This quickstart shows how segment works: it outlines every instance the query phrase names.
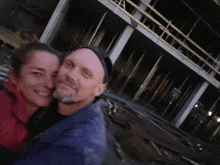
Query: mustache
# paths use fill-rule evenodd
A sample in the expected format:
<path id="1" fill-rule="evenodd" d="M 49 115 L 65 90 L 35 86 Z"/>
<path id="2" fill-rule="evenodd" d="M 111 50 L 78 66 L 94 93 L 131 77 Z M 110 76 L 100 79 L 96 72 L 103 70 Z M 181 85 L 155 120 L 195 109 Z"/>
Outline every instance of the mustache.
<path id="1" fill-rule="evenodd" d="M 64 85 L 68 86 L 68 87 L 76 90 L 79 89 L 79 85 L 75 80 L 71 80 L 68 78 L 64 78 L 66 79 L 58 79 L 58 83 L 64 84 Z"/>

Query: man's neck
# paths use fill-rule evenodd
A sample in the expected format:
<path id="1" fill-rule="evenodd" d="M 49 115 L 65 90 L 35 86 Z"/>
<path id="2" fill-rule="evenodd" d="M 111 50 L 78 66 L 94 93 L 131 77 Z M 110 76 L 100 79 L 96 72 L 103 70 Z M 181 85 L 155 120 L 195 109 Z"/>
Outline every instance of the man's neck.
<path id="1" fill-rule="evenodd" d="M 61 115 L 65 115 L 67 116 L 72 114 L 85 107 L 91 103 L 92 102 L 88 102 L 84 103 L 86 102 L 82 102 L 71 104 L 67 104 L 59 102 L 58 107 L 58 111 Z"/>

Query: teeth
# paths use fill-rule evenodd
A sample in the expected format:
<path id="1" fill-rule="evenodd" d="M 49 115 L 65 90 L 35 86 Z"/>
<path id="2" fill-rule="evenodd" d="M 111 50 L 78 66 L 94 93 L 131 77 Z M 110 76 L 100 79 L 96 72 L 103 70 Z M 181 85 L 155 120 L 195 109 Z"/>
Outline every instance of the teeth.
<path id="1" fill-rule="evenodd" d="M 50 95 L 50 92 L 37 91 L 38 95 L 43 96 L 41 97 L 46 97 Z"/>

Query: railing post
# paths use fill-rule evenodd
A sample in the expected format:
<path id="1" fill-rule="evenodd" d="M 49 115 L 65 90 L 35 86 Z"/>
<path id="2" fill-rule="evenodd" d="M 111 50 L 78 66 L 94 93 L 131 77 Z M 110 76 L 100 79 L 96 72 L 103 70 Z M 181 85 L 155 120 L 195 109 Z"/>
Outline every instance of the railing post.
<path id="1" fill-rule="evenodd" d="M 171 21 L 169 21 L 169 22 L 161 35 L 160 38 L 162 38 L 166 30 L 168 30 L 168 28 L 171 23 Z"/>
<path id="2" fill-rule="evenodd" d="M 114 11 L 115 14 L 121 4 L 121 2 L 124 0 L 120 0 L 119 3 Z"/>

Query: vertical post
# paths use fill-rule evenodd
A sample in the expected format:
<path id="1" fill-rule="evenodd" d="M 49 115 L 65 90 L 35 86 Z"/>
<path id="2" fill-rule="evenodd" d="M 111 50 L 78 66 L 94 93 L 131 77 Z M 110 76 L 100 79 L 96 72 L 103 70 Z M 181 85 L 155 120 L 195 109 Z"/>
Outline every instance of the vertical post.
<path id="1" fill-rule="evenodd" d="M 206 114 L 202 119 L 198 125 L 196 127 L 193 132 L 193 134 L 199 129 L 204 122 L 208 115 L 207 112 Z M 214 111 L 214 107 L 215 107 L 220 98 L 219 96 L 212 106 L 209 111 L 213 112 Z"/>
<path id="2" fill-rule="evenodd" d="M 138 100 L 140 96 L 148 84 L 151 78 L 152 78 L 158 67 L 158 64 L 162 57 L 162 54 L 154 65 L 150 72 L 142 84 L 139 89 L 136 93 L 132 101 L 134 101 Z"/>
<path id="3" fill-rule="evenodd" d="M 182 106 L 189 96 L 192 90 L 190 89 L 185 96 L 181 102 L 179 107 L 183 107 Z M 191 88 L 191 87 L 190 86 L 190 88 Z"/>
<path id="4" fill-rule="evenodd" d="M 213 140 L 220 130 L 220 124 L 209 139 L 209 141 Z"/>
<path id="5" fill-rule="evenodd" d="M 170 115 L 171 117 L 172 114 L 180 104 L 183 100 L 187 94 L 189 90 L 191 87 L 191 85 L 190 85 L 185 92 L 179 101 L 174 108 Z"/>
<path id="6" fill-rule="evenodd" d="M 200 19 L 200 16 L 195 23 L 192 28 L 187 35 L 188 38 L 189 36 L 194 29 L 198 23 Z M 185 41 L 185 40 L 184 39 L 184 41 Z"/>
<path id="7" fill-rule="evenodd" d="M 200 17 L 199 17 L 196 22 L 195 22 L 193 26 L 187 35 L 188 38 L 189 36 L 192 32 L 194 28 L 195 28 L 198 23 L 200 19 Z M 179 51 L 182 47 L 182 44 L 178 49 Z M 186 37 L 183 41 L 184 44 L 186 40 Z"/>
<path id="8" fill-rule="evenodd" d="M 111 46 L 118 34 L 117 32 L 111 41 L 107 49 L 106 48 L 106 52 L 108 52 Z"/>
<path id="9" fill-rule="evenodd" d="M 86 27 L 84 27 L 77 35 L 75 42 L 75 43 L 73 41 L 73 46 L 75 44 L 75 45 L 74 49 L 72 46 L 71 49 L 72 50 L 73 50 L 78 47 L 79 43 L 81 39 L 81 37 L 84 33 L 86 29 Z"/>
<path id="10" fill-rule="evenodd" d="M 50 19 L 41 37 L 40 38 L 40 42 L 50 45 L 51 42 L 56 34 L 57 31 L 61 24 L 66 14 L 69 3 L 69 0 L 60 0 Z"/>
<path id="11" fill-rule="evenodd" d="M 175 80 L 173 80 L 169 85 L 168 87 L 163 94 L 161 98 L 160 96 L 160 99 L 158 101 L 159 104 L 162 99 L 163 99 L 170 89 Z"/>
<path id="12" fill-rule="evenodd" d="M 132 26 L 128 25 L 121 34 L 118 39 L 116 43 L 112 49 L 109 55 L 110 55 L 110 58 L 113 64 L 114 64 L 124 48 L 129 39 L 133 33 L 134 32 L 134 28 Z M 142 16 L 142 13 L 139 11 L 135 11 L 134 14 L 133 14 L 136 19 L 140 20 Z M 147 5 L 145 5 L 145 4 L 141 2 L 139 6 L 138 7 L 143 10 L 146 10 L 147 9 Z M 150 2 L 152 1 L 150 0 L 143 0 L 143 2 L 151 3 Z M 99 0 L 101 2 L 102 4 L 101 0 Z"/>
<path id="13" fill-rule="evenodd" d="M 101 42 L 106 32 L 105 30 L 101 30 L 96 39 L 97 40 L 95 40 L 93 45 L 95 46 L 99 46 L 99 45 Z"/>
<path id="14" fill-rule="evenodd" d="M 180 127 L 180 126 L 184 121 L 185 119 L 193 108 L 193 107 L 207 88 L 209 85 L 209 83 L 205 81 L 203 83 L 199 84 L 195 90 L 193 92 L 186 102 L 183 106 L 182 108 L 173 121 L 173 123 L 176 127 Z M 209 74 L 214 77 L 216 73 L 217 72 L 213 71 Z M 219 65 L 216 65 L 215 68 L 216 69 L 218 70 L 220 68 Z M 219 61 L 218 57 L 217 60 Z"/>
<path id="15" fill-rule="evenodd" d="M 121 53 L 123 49 L 128 41 L 134 30 L 134 28 L 132 28 L 132 27 L 128 25 L 120 35 L 119 39 L 116 42 L 116 43 L 112 49 L 109 55 L 110 55 L 110 58 L 113 64 L 114 64 Z"/>
<path id="16" fill-rule="evenodd" d="M 159 0 L 155 0 L 154 4 L 152 5 L 153 9 L 155 6 L 158 1 Z M 143 22 L 144 24 L 147 19 L 147 17 L 146 17 Z M 150 10 L 148 14 L 150 14 L 152 10 Z"/>
<path id="17" fill-rule="evenodd" d="M 175 99 L 178 99 L 174 97 L 173 97 L 171 101 L 170 101 L 168 105 L 164 111 L 162 115 L 163 116 L 166 112 Z M 184 81 L 179 88 L 180 89 L 176 89 L 181 92 L 181 90 L 183 86 L 188 78 L 188 75 L 187 77 Z M 174 111 L 170 112 L 173 113 L 173 112 Z"/>
<path id="18" fill-rule="evenodd" d="M 169 22 L 161 35 L 160 38 L 162 38 L 166 30 L 168 30 L 168 28 L 171 23 L 171 21 L 169 21 Z"/>
<path id="19" fill-rule="evenodd" d="M 173 123 L 176 127 L 180 127 L 180 126 L 184 121 L 185 119 L 188 115 L 196 103 L 199 99 L 206 89 L 208 87 L 209 83 L 205 81 L 205 82 L 199 84 L 195 89 L 191 95 L 183 106 L 180 111 L 177 115 L 173 121 Z"/>
<path id="20" fill-rule="evenodd" d="M 72 36 L 72 40 L 73 39 L 72 43 L 69 48 L 68 50 L 70 50 L 70 51 L 74 49 L 75 49 L 75 48 L 77 45 L 78 37 L 79 39 L 81 32 L 82 34 L 82 31 L 84 30 L 80 29 L 79 30 L 76 35 L 75 37 L 74 35 L 74 40 Z"/>
<path id="21" fill-rule="evenodd" d="M 125 66 L 126 66 L 125 69 L 120 72 L 119 75 L 114 82 L 114 85 L 112 86 L 115 86 L 116 82 L 124 75 L 130 66 L 131 62 L 132 62 L 132 58 L 135 52 L 136 51 L 133 51 L 126 63 Z"/>
<path id="22" fill-rule="evenodd" d="M 166 75 L 161 83 L 157 89 L 154 93 L 152 97 L 149 102 L 150 104 L 152 102 L 156 95 L 158 91 L 159 91 L 163 84 L 166 80 L 171 71 L 172 70 L 170 70 L 167 75 Z"/>
<path id="23" fill-rule="evenodd" d="M 88 36 L 94 24 L 92 24 L 92 25 L 89 29 L 81 45 L 82 46 L 84 46 L 84 42 L 85 43 Z"/>
<path id="24" fill-rule="evenodd" d="M 149 92 L 150 91 L 153 89 L 159 80 L 161 76 L 162 75 L 158 75 L 155 80 L 154 84 L 152 85 L 148 91 L 148 92 L 146 92 L 145 96 L 147 96 Z"/>
<path id="25" fill-rule="evenodd" d="M 135 66 L 133 70 L 126 81 L 123 86 L 119 92 L 120 95 L 122 91 L 129 81 L 130 79 L 131 78 L 138 67 L 143 58 L 146 53 L 147 52 L 143 53 L 142 57 L 140 58 L 138 62 Z"/>
<path id="26" fill-rule="evenodd" d="M 179 88 L 179 90 L 181 90 L 183 86 L 189 77 L 188 75 L 186 78 Z"/>
<path id="27" fill-rule="evenodd" d="M 107 13 L 107 10 L 103 15 L 101 19 L 94 32 L 90 40 L 87 45 L 90 45 L 92 42 L 96 34 L 99 29 L 99 28 L 101 25 Z"/>
<path id="28" fill-rule="evenodd" d="M 121 4 L 122 0 L 120 0 L 115 10 L 114 11 L 115 14 Z"/>

